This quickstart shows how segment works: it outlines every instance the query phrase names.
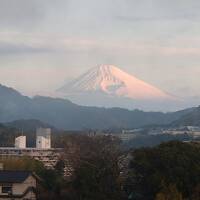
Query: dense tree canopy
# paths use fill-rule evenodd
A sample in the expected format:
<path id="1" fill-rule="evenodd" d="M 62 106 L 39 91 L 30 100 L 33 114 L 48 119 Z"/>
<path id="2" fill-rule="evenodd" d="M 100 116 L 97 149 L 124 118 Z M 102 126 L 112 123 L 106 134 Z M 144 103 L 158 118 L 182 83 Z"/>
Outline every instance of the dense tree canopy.
<path id="1" fill-rule="evenodd" d="M 180 142 L 170 142 L 168 143 L 164 143 L 156 147 L 152 148 L 145 148 L 136 150 L 132 153 L 133 157 L 130 164 L 130 171 L 129 176 L 127 182 L 126 188 L 129 194 L 131 194 L 132 199 L 144 200 L 147 199 L 152 200 L 156 198 L 159 199 L 176 199 L 178 200 L 182 198 L 182 195 L 185 198 L 191 198 L 194 193 L 195 188 L 197 189 L 200 183 L 200 150 L 199 145 L 182 143 Z M 168 198 L 161 198 L 162 196 L 171 194 L 173 190 L 177 194 L 176 198 L 172 197 Z"/>
<path id="2" fill-rule="evenodd" d="M 130 152 L 121 152 L 119 146 L 119 142 L 116 138 L 104 136 L 96 136 L 90 137 L 83 135 L 68 135 L 59 139 L 60 144 L 64 147 L 64 154 L 61 160 L 56 165 L 54 170 L 45 169 L 42 163 L 26 157 L 18 158 L 11 158 L 1 159 L 0 163 L 4 163 L 4 168 L 10 170 L 30 170 L 36 172 L 40 177 L 42 186 L 39 191 L 39 199 L 50 200 L 62 199 L 75 200 L 153 200 L 200 200 L 200 144 L 196 143 L 184 143 L 175 141 L 162 144 L 152 148 L 144 148 L 128 151 Z M 67 177 L 63 176 L 64 165 L 71 169 L 71 176 Z"/>
<path id="3" fill-rule="evenodd" d="M 111 137 L 101 137 L 97 136 L 95 137 L 79 136 L 77 137 L 75 136 L 72 143 L 70 144 L 65 144 L 67 160 L 70 161 L 70 159 L 74 170 L 73 175 L 72 187 L 77 195 L 72 199 L 93 200 L 112 200 L 122 199 L 122 194 L 120 182 L 119 178 L 120 170 L 118 164 L 118 160 L 120 152 L 118 148 L 118 141 Z M 68 150 L 70 146 L 71 151 Z"/>

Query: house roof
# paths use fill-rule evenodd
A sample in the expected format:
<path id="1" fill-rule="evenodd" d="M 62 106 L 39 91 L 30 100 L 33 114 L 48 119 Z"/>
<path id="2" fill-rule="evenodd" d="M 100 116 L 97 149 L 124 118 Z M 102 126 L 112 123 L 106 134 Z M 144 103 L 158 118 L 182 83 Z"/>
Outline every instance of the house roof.
<path id="1" fill-rule="evenodd" d="M 0 171 L 0 183 L 21 183 L 25 181 L 31 174 L 32 176 L 32 172 L 28 171 L 8 171 L 2 170 L 4 171 Z"/>

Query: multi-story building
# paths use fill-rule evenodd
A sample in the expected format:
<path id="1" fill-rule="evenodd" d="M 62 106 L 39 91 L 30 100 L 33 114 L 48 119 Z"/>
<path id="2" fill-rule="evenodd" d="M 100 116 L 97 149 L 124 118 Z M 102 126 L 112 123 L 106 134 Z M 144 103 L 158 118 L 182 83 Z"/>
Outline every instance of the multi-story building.
<path id="1" fill-rule="evenodd" d="M 51 147 L 51 129 L 49 128 L 38 128 L 36 132 L 36 148 L 41 149 L 50 149 Z"/>
<path id="2" fill-rule="evenodd" d="M 0 158 L 11 157 L 20 157 L 27 156 L 36 160 L 41 161 L 44 165 L 46 167 L 51 169 L 55 167 L 56 163 L 61 159 L 63 153 L 63 149 L 57 148 L 51 148 L 51 129 L 49 128 L 38 128 L 36 134 L 36 148 L 27 148 L 26 145 L 26 137 L 24 136 L 20 136 L 15 139 L 15 147 L 0 147 Z"/>
<path id="3" fill-rule="evenodd" d="M 1 147 L 0 150 L 0 159 L 2 158 L 17 157 L 21 157 L 26 156 L 42 162 L 43 163 L 45 167 L 50 169 L 54 168 L 57 162 L 61 159 L 62 155 L 63 149 L 54 148 L 48 149 L 29 148 L 23 148 L 25 149 L 20 148 L 8 147 Z"/>
<path id="4" fill-rule="evenodd" d="M 15 147 L 18 148 L 26 148 L 26 136 L 20 136 L 16 138 L 15 139 Z"/>

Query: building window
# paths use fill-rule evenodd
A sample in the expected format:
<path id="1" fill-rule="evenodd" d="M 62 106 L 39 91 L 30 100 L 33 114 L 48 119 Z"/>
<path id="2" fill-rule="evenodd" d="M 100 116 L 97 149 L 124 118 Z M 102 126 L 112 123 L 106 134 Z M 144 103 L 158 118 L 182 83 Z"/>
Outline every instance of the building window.
<path id="1" fill-rule="evenodd" d="M 3 185 L 2 188 L 2 193 L 5 194 L 12 194 L 12 185 Z"/>

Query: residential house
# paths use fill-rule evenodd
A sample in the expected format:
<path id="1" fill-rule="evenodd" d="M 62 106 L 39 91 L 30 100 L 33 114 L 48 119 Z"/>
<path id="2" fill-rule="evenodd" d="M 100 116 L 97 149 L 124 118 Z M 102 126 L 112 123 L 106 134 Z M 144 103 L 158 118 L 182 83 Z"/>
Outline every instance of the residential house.
<path id="1" fill-rule="evenodd" d="M 35 200 L 37 199 L 36 195 L 37 183 L 37 176 L 32 173 L 33 172 L 25 171 L 9 171 L 3 170 L 1 171 L 0 172 L 0 200 L 6 200 L 10 199 L 15 200 Z"/>

